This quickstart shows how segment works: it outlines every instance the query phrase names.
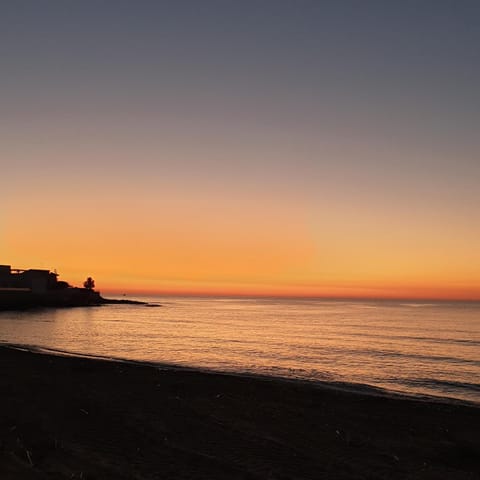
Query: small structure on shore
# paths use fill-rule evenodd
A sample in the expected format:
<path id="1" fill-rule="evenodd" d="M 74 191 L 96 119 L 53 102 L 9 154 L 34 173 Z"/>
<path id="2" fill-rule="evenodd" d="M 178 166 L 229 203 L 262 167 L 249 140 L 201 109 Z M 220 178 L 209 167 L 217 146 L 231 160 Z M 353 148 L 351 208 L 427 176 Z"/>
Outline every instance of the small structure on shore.
<path id="1" fill-rule="evenodd" d="M 7 289 L 11 291 L 28 289 L 34 293 L 44 293 L 48 290 L 57 288 L 59 283 L 68 287 L 67 282 L 58 282 L 57 279 L 58 275 L 55 273 L 48 270 L 32 269 L 12 269 L 10 265 L 0 265 L 0 289 Z"/>
<path id="2" fill-rule="evenodd" d="M 92 288 L 78 288 L 70 286 L 67 282 L 58 280 L 58 274 L 49 270 L 35 269 L 12 269 L 10 265 L 0 265 L 0 309 L 21 308 L 25 308 L 37 306 L 59 306 L 57 307 L 99 305 L 105 303 L 100 294 Z"/>
<path id="3" fill-rule="evenodd" d="M 119 300 L 103 298 L 98 291 L 94 291 L 95 283 L 92 277 L 88 277 L 84 284 L 84 288 L 73 287 L 67 282 L 58 280 L 58 274 L 49 270 L 35 269 L 12 269 L 10 265 L 0 265 L 0 310 L 13 310 L 37 307 L 62 307 L 95 306 L 107 304 L 123 304 L 146 305 L 146 302 L 123 299 Z M 148 306 L 160 306 L 155 304 L 148 304 Z"/>

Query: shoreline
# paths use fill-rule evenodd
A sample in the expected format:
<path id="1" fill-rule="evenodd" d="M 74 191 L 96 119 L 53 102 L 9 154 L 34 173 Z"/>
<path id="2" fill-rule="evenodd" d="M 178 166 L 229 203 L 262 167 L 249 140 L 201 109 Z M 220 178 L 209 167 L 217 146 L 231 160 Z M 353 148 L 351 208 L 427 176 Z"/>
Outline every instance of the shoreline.
<path id="1" fill-rule="evenodd" d="M 319 478 L 356 479 L 362 478 L 471 479 L 480 477 L 480 408 L 474 405 L 367 394 L 319 386 L 308 382 L 208 372 L 185 368 L 159 368 L 152 365 L 33 352 L 0 345 L 0 475 L 7 479 L 79 478 L 88 479 L 143 479 L 164 478 L 187 479 L 308 479 Z"/>
<path id="2" fill-rule="evenodd" d="M 282 382 L 303 385 L 309 387 L 334 391 L 398 400 L 409 400 L 422 402 L 437 403 L 449 405 L 460 405 L 480 409 L 480 402 L 453 397 L 396 391 L 369 384 L 349 382 L 307 379 L 290 377 L 276 376 L 266 374 L 247 372 L 238 372 L 226 370 L 219 370 L 202 367 L 133 359 L 75 352 L 34 345 L 6 343 L 0 342 L 0 348 L 4 348 L 28 352 L 33 354 L 46 355 L 70 358 L 77 358 L 110 362 L 135 366 L 146 367 L 174 372 L 182 371 L 204 375 L 222 375 L 269 382 Z"/>

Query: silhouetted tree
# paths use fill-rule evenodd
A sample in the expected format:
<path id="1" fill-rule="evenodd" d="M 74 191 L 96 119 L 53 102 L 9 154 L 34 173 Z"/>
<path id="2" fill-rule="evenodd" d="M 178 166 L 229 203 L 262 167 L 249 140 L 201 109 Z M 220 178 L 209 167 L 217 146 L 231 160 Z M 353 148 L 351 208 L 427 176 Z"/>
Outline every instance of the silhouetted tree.
<path id="1" fill-rule="evenodd" d="M 84 288 L 88 290 L 93 290 L 95 286 L 95 283 L 92 277 L 88 277 L 84 283 Z"/>

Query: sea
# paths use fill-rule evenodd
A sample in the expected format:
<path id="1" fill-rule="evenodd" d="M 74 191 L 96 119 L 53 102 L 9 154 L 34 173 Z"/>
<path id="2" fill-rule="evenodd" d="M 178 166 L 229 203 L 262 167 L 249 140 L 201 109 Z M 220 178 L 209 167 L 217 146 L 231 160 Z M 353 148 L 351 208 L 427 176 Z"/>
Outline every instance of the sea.
<path id="1" fill-rule="evenodd" d="M 63 309 L 43 309 L 15 312 L 0 312 L 0 343 L 18 345 L 45 351 L 152 363 L 162 367 L 186 367 L 211 371 L 285 378 L 322 383 L 329 386 L 392 394 L 438 398 L 480 403 L 480 303 L 387 301 L 254 298 L 130 297 L 149 302 L 150 306 L 121 304 Z"/>

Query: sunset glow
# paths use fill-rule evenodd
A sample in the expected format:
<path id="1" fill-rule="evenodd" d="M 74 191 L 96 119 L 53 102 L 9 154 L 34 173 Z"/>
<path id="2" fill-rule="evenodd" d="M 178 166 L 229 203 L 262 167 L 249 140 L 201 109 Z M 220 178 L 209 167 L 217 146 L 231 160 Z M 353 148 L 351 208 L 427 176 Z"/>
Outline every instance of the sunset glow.
<path id="1" fill-rule="evenodd" d="M 25 18 L 15 9 L 4 5 L 0 44 L 12 46 L 2 68 L 0 150 L 1 161 L 0 262 L 19 268 L 56 268 L 61 278 L 79 286 L 91 274 L 101 292 L 215 295 L 247 295 L 451 299 L 480 300 L 480 220 L 479 99 L 478 34 L 468 2 L 454 13 L 428 2 L 414 11 L 400 3 L 376 6 L 383 21 L 372 24 L 359 8 L 312 2 L 276 2 L 274 19 L 254 2 L 236 2 L 228 7 L 207 2 L 165 10 L 162 3 L 146 2 L 141 10 L 125 2 L 115 11 L 103 11 L 79 2 L 68 6 L 32 7 Z"/>

